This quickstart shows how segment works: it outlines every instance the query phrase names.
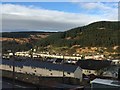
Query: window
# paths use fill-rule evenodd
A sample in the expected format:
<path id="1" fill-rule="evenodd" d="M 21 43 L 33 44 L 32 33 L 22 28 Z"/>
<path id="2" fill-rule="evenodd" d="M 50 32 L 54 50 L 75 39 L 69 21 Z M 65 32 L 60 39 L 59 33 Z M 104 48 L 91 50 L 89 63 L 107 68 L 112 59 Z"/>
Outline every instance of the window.
<path id="1" fill-rule="evenodd" d="M 33 71 L 36 72 L 36 70 Z"/>
<path id="2" fill-rule="evenodd" d="M 49 71 L 53 71 L 51 70 L 49 69 Z"/>
<path id="3" fill-rule="evenodd" d="M 32 69 L 37 69 L 34 67 L 32 67 Z"/>
<path id="4" fill-rule="evenodd" d="M 52 73 L 49 75 L 54 75 Z"/>
<path id="5" fill-rule="evenodd" d="M 70 75 L 70 73 L 68 72 L 66 73 Z"/>
<path id="6" fill-rule="evenodd" d="M 10 66 L 9 66 L 10 68 L 12 67 Z"/>

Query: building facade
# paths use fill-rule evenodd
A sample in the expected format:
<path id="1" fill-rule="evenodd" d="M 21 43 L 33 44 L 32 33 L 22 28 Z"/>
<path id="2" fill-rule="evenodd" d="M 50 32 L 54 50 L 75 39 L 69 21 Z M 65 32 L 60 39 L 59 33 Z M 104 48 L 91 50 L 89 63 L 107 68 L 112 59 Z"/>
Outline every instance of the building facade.
<path id="1" fill-rule="evenodd" d="M 14 65 L 15 67 L 15 72 L 18 72 L 28 74 L 40 76 L 44 76 L 63 77 L 63 76 L 66 77 L 70 77 L 80 79 L 78 80 L 82 81 L 82 70 L 79 66 L 73 65 L 69 65 L 63 64 L 65 65 L 61 64 L 55 64 L 46 62 L 31 60 L 28 60 L 24 61 L 15 61 Z M 12 71 L 13 69 L 13 62 L 10 60 L 3 60 L 1 66 L 0 64 L 0 68 L 1 70 L 5 70 Z"/>

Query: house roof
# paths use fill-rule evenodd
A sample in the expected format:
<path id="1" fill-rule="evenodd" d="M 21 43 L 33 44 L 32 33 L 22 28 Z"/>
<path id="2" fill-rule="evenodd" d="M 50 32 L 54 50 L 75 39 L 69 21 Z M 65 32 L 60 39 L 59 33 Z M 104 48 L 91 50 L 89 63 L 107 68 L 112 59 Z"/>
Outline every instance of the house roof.
<path id="1" fill-rule="evenodd" d="M 75 63 L 83 69 L 94 70 L 99 70 L 103 68 L 107 67 L 111 65 L 111 61 L 105 60 L 96 60 L 89 59 L 85 60 L 79 60 L 77 61 L 79 62 Z"/>
<path id="2" fill-rule="evenodd" d="M 64 68 L 64 71 L 69 72 L 74 72 L 78 66 L 76 65 L 69 65 L 63 64 L 65 65 L 61 64 L 55 64 L 47 62 L 32 60 L 26 60 L 22 61 L 15 61 L 14 65 L 20 67 L 27 66 L 34 67 L 43 68 L 51 70 L 54 70 L 63 71 Z M 12 67 L 13 63 L 11 60 L 2 60 L 2 64 L 9 65 L 11 65 Z"/>
<path id="3" fill-rule="evenodd" d="M 13 61 L 11 60 L 4 60 L 6 59 L 2 60 L 2 64 L 9 65 L 13 66 Z M 21 61 L 16 61 L 15 60 L 14 65 L 18 67 L 23 67 L 23 63 L 25 62 Z"/>
<path id="4" fill-rule="evenodd" d="M 120 87 L 120 81 L 114 80 L 103 79 L 99 79 L 97 78 L 92 81 L 91 82 L 91 83 L 95 83 L 107 85 Z"/>

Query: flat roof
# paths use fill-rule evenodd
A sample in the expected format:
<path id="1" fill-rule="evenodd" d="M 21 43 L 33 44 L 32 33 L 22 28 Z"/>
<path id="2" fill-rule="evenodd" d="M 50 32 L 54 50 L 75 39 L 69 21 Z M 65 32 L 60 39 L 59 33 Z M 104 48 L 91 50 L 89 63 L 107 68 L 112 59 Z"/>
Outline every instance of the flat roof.
<path id="1" fill-rule="evenodd" d="M 120 87 L 120 81 L 116 80 L 112 80 L 104 79 L 97 79 L 99 78 L 95 79 L 92 81 L 90 82 L 92 83 L 96 83 L 103 84 L 107 85 Z"/>

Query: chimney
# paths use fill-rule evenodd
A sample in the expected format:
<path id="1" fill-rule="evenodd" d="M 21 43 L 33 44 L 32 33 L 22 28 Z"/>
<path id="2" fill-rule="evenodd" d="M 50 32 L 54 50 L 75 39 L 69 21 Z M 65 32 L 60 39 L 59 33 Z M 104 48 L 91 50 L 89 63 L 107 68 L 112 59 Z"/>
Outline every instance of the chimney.
<path id="1" fill-rule="evenodd" d="M 120 82 L 120 67 L 118 70 L 118 79 Z"/>

